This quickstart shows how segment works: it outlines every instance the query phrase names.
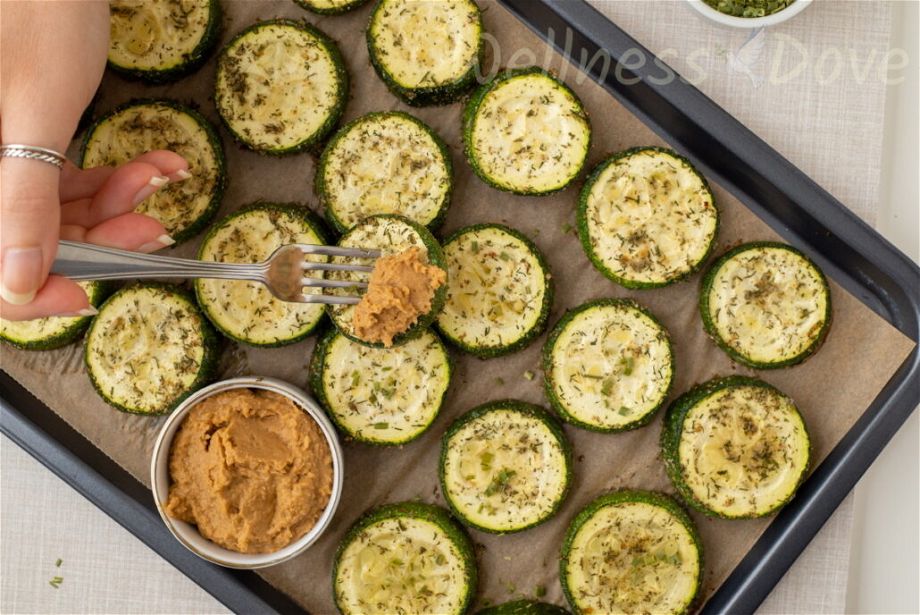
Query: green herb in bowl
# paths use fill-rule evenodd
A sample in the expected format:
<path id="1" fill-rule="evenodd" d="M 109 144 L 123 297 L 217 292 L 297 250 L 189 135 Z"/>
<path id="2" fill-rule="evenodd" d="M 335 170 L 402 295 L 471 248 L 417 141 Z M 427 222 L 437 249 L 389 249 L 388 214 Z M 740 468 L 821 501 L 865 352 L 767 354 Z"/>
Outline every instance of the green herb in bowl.
<path id="1" fill-rule="evenodd" d="M 704 2 L 721 13 L 737 17 L 750 18 L 756 18 L 774 14 L 792 5 L 797 0 L 704 0 Z"/>

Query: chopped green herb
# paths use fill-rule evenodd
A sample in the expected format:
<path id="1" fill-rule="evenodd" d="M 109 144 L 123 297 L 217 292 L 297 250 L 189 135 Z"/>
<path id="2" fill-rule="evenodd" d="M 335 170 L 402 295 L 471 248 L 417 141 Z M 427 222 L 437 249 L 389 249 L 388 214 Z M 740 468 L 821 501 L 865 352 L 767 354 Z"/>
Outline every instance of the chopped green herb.
<path id="1" fill-rule="evenodd" d="M 523 376 L 526 380 L 531 381 L 533 380 L 535 375 L 534 372 L 530 370 L 526 370 L 523 375 Z"/>

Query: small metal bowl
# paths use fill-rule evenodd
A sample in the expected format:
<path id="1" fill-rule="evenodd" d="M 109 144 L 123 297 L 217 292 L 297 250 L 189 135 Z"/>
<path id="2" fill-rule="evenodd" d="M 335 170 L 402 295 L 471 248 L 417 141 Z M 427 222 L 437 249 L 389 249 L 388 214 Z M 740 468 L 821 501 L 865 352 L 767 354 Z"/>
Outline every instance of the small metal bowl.
<path id="1" fill-rule="evenodd" d="M 159 514 L 170 531 L 184 546 L 201 558 L 228 568 L 243 569 L 256 569 L 278 564 L 296 556 L 311 546 L 327 528 L 335 513 L 341 496 L 344 472 L 344 457 L 338 437 L 332 424 L 314 400 L 297 387 L 276 379 L 256 377 L 239 377 L 215 383 L 196 392 L 181 403 L 164 424 L 154 446 L 151 464 L 151 482 L 153 495 Z M 194 525 L 171 518 L 165 513 L 164 504 L 168 496 L 170 481 L 168 465 L 171 445 L 176 432 L 191 408 L 204 399 L 221 392 L 240 388 L 268 390 L 287 397 L 306 412 L 319 426 L 326 439 L 332 456 L 333 474 L 331 495 L 325 509 L 314 527 L 298 540 L 275 552 L 259 554 L 245 554 L 226 549 L 203 537 Z"/>
<path id="2" fill-rule="evenodd" d="M 687 0 L 693 9 L 705 17 L 717 23 L 734 28 L 751 29 L 779 24 L 797 15 L 811 4 L 812 0 L 797 0 L 785 8 L 775 13 L 759 17 L 739 17 L 726 14 L 721 12 L 707 4 L 702 0 Z"/>

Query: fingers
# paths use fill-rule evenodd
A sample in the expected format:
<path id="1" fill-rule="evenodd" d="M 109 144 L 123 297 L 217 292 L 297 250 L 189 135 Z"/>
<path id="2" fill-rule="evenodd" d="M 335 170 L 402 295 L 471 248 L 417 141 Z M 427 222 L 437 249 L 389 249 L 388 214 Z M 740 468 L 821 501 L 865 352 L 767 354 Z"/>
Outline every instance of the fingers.
<path id="1" fill-rule="evenodd" d="M 87 169 L 81 169 L 68 162 L 62 171 L 60 197 L 62 203 L 93 197 L 109 179 L 118 167 L 98 167 Z M 158 175 L 167 177 L 173 182 L 188 178 L 188 163 L 178 154 L 164 150 L 157 150 L 137 156 L 132 162 L 141 162 L 157 167 Z"/>
<path id="2" fill-rule="evenodd" d="M 169 246 L 175 243 L 168 235 L 164 227 L 157 221 L 149 216 L 133 213 L 127 213 L 107 220 L 96 226 L 88 229 L 77 225 L 61 225 L 61 238 L 73 241 L 79 241 L 126 250 L 145 252 L 152 252 Z"/>
<path id="3" fill-rule="evenodd" d="M 92 315 L 96 312 L 90 305 L 86 294 L 77 283 L 59 276 L 50 276 L 44 285 L 37 293 L 31 303 L 24 305 L 14 305 L 0 300 L 0 317 L 7 320 L 29 320 L 49 316 L 75 316 Z"/>
<path id="4" fill-rule="evenodd" d="M 77 225 L 90 228 L 110 218 L 134 210 L 137 205 L 168 183 L 168 179 L 160 173 L 158 167 L 142 162 L 129 162 L 117 168 L 101 186 L 94 196 L 65 204 L 61 209 L 61 222 L 67 225 Z"/>

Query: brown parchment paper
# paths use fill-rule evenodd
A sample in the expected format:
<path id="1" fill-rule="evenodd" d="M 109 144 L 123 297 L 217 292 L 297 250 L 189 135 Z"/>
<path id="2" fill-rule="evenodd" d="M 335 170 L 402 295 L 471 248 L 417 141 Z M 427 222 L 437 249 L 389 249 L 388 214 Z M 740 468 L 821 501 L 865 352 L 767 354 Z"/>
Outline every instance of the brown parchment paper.
<path id="1" fill-rule="evenodd" d="M 443 234 L 475 222 L 502 222 L 530 235 L 547 256 L 558 288 L 551 323 L 566 310 L 594 297 L 631 296 L 650 308 L 671 332 L 676 356 L 675 397 L 696 383 L 718 375 L 753 372 L 732 363 L 704 334 L 697 310 L 698 277 L 658 291 L 624 291 L 591 268 L 570 226 L 579 185 L 547 198 L 517 197 L 488 188 L 474 176 L 463 158 L 459 135 L 460 105 L 410 110 L 389 93 L 370 67 L 363 32 L 370 6 L 344 16 L 322 18 L 300 10 L 292 1 L 225 1 L 225 40 L 256 19 L 283 16 L 307 19 L 338 40 L 352 78 L 346 121 L 369 111 L 404 109 L 428 122 L 452 147 L 456 187 Z M 345 443 L 345 486 L 341 505 L 326 535 L 304 554 L 287 563 L 259 572 L 271 583 L 313 613 L 333 613 L 331 569 L 335 548 L 352 521 L 372 505 L 416 498 L 444 505 L 437 483 L 438 440 L 448 424 L 461 413 L 488 400 L 513 397 L 545 405 L 539 361 L 545 335 L 521 353 L 485 362 L 455 352 L 456 370 L 446 402 L 434 426 L 422 438 L 397 450 Z M 564 604 L 558 577 L 558 553 L 567 524 L 583 505 L 608 489 L 627 487 L 672 491 L 659 456 L 660 415 L 649 427 L 610 436 L 565 426 L 576 456 L 573 489 L 558 515 L 542 526 L 506 537 L 470 532 L 479 549 L 480 584 L 477 605 L 536 594 L 536 587 L 546 587 L 546 600 Z M 833 282 L 834 322 L 825 346 L 808 362 L 795 368 L 756 374 L 792 396 L 802 410 L 813 439 L 813 467 L 817 466 L 867 407 L 912 348 L 913 343 Z M 3 348 L 2 367 L 136 478 L 147 484 L 152 445 L 163 420 L 127 415 L 111 409 L 96 396 L 82 366 L 82 345 L 40 354 Z M 480 0 L 491 41 L 488 54 L 501 65 L 543 64 L 548 61 L 580 95 L 590 115 L 594 136 L 588 169 L 609 153 L 633 146 L 663 142 L 607 93 L 556 54 L 505 9 L 490 1 Z M 306 154 L 283 158 L 266 158 L 238 147 L 221 128 L 231 181 L 220 213 L 221 217 L 253 200 L 298 201 L 317 207 L 312 188 L 314 157 Z M 703 599 L 712 594 L 756 540 L 771 520 L 716 521 L 694 513 L 704 542 L 706 566 Z M 314 340 L 279 349 L 253 349 L 226 343 L 221 362 L 221 377 L 251 374 L 277 377 L 306 388 L 308 363 Z M 205 115 L 217 123 L 211 95 L 215 63 L 213 59 L 200 71 L 174 85 L 153 87 L 127 81 L 107 72 L 97 105 L 98 114 L 136 96 L 167 96 L 197 103 Z M 776 234 L 720 186 L 712 185 L 723 219 L 716 254 L 739 241 L 774 238 Z M 194 256 L 200 237 L 168 252 L 180 256 Z M 531 381 L 523 376 L 529 369 L 538 375 Z"/>

